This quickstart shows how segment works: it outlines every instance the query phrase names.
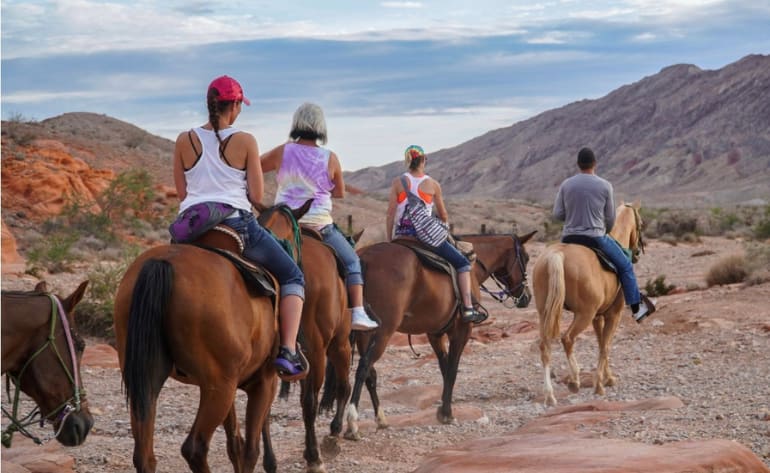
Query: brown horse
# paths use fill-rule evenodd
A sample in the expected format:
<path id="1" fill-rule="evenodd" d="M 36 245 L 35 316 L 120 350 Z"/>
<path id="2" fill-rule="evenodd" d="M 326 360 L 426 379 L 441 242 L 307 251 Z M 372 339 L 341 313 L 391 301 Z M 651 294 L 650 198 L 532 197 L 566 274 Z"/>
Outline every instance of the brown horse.
<path id="1" fill-rule="evenodd" d="M 133 459 L 136 470 L 142 473 L 156 471 L 156 460 L 153 450 L 153 436 L 157 398 L 164 382 L 170 376 L 181 382 L 200 386 L 198 414 L 182 447 L 182 454 L 193 472 L 210 473 L 207 456 L 212 435 L 219 424 L 224 426 L 227 439 L 227 452 L 236 473 L 253 472 L 259 456 L 259 437 L 276 391 L 276 372 L 272 362 L 277 349 L 277 326 L 276 307 L 273 297 L 246 284 L 238 269 L 224 256 L 194 245 L 176 244 L 155 247 L 140 255 L 128 269 L 118 289 L 115 301 L 115 331 L 118 351 L 131 417 L 131 427 L 135 443 Z M 207 246 L 237 247 L 235 240 L 226 233 L 211 231 L 199 241 Z M 237 388 L 246 392 L 245 442 L 241 435 L 234 403 Z M 265 471 L 276 471 L 275 458 L 266 451 L 264 461 Z"/>
<path id="2" fill-rule="evenodd" d="M 350 384 L 348 378 L 351 360 L 351 347 L 349 337 L 351 329 L 351 316 L 347 306 L 348 301 L 346 287 L 340 275 L 333 250 L 315 237 L 304 234 L 298 240 L 296 217 L 286 205 L 280 205 L 260 212 L 259 222 L 262 226 L 269 229 L 280 239 L 289 242 L 302 266 L 305 278 L 305 300 L 299 337 L 309 362 L 310 368 L 308 376 L 300 382 L 300 396 L 305 428 L 305 457 L 308 472 L 319 473 L 326 471 L 319 453 L 318 443 L 315 432 L 315 422 L 318 412 L 318 394 L 324 382 L 324 368 L 328 360 L 334 371 L 336 383 L 334 390 L 337 406 L 336 414 L 331 423 L 331 438 L 338 438 L 342 430 L 344 410 L 350 394 Z M 266 455 L 270 444 L 269 435 L 269 423 L 264 425 Z M 308 208 L 311 200 L 300 210 Z"/>
<path id="3" fill-rule="evenodd" d="M 26 429 L 39 420 L 41 427 L 46 421 L 52 423 L 56 439 L 65 446 L 77 446 L 84 442 L 93 424 L 93 417 L 89 411 L 80 373 L 80 359 L 86 344 L 76 333 L 72 310 L 83 297 L 88 281 L 84 281 L 66 299 L 47 292 L 46 282 L 41 282 L 31 292 L 11 291 L 2 291 L 2 372 L 14 386 L 13 406 L 10 412 L 3 408 L 3 413 L 11 422 L 2 435 L 3 446 L 10 447 L 13 433 L 17 432 L 32 439 L 37 443 L 42 442 Z M 19 392 L 23 392 L 36 402 L 37 408 L 31 413 L 19 419 Z"/>
<path id="4" fill-rule="evenodd" d="M 544 405 L 556 405 L 551 379 L 550 361 L 551 353 L 550 342 L 560 335 L 560 320 L 564 306 L 575 314 L 573 320 L 561 339 L 569 365 L 568 387 L 571 392 L 578 392 L 580 385 L 579 366 L 573 351 L 576 338 L 592 323 L 599 345 L 599 354 L 594 383 L 595 394 L 604 395 L 604 386 L 613 386 L 616 382 L 609 365 L 609 353 L 611 341 L 619 322 L 625 300 L 616 274 L 604 269 L 593 250 L 581 245 L 557 243 L 547 247 L 537 260 L 533 272 L 533 283 L 539 319 L 541 360 L 544 368 Z M 637 258 L 642 249 L 642 221 L 637 206 L 622 204 L 617 209 L 616 221 L 610 235 L 626 248 L 630 248 Z"/>
<path id="5" fill-rule="evenodd" d="M 360 438 L 358 431 L 358 407 L 362 386 L 364 382 L 369 390 L 379 429 L 388 426 L 376 392 L 377 375 L 374 363 L 382 356 L 391 337 L 397 331 L 408 334 L 426 334 L 438 360 L 443 380 L 442 402 L 437 411 L 437 419 L 444 424 L 453 422 L 451 402 L 461 354 L 471 334 L 472 326 L 458 317 L 458 304 L 454 295 L 453 284 L 449 275 L 425 267 L 412 250 L 398 243 L 384 242 L 365 247 L 359 253 L 365 273 L 365 299 L 382 323 L 375 331 L 355 334 L 360 357 L 347 418 L 349 425 L 344 437 L 354 440 Z M 529 258 L 524 245 L 536 232 L 520 237 L 513 235 L 488 235 L 466 236 L 461 239 L 473 243 L 477 258 L 472 270 L 474 300 L 480 300 L 478 285 L 494 274 L 521 306 L 525 306 L 529 301 L 526 291 L 526 266 Z"/>

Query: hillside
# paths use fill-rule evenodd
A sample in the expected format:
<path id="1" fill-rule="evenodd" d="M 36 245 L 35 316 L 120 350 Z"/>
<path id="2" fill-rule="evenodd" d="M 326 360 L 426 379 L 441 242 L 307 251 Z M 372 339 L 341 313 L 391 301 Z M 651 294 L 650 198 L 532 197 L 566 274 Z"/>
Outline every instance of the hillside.
<path id="1" fill-rule="evenodd" d="M 668 206 L 708 206 L 743 203 L 755 199 L 770 200 L 770 56 L 751 55 L 715 71 L 702 70 L 693 65 L 674 65 L 632 84 L 624 86 L 599 99 L 579 101 L 541 114 L 508 127 L 492 131 L 457 146 L 430 154 L 429 173 L 439 179 L 446 195 L 480 198 L 484 197 L 513 198 L 550 203 L 560 182 L 576 170 L 574 162 L 577 151 L 584 146 L 592 146 L 599 159 L 599 173 L 613 182 L 618 197 L 630 200 L 640 197 L 647 205 Z M 391 179 L 403 170 L 402 161 L 349 173 L 346 178 L 353 185 L 374 192 L 384 192 Z"/>

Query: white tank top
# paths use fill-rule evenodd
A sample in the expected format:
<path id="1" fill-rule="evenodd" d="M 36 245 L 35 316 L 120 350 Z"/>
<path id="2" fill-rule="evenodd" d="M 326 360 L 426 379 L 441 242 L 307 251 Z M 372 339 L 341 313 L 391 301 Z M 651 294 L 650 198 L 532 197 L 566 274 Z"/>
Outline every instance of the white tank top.
<path id="1" fill-rule="evenodd" d="M 202 154 L 192 168 L 184 172 L 186 180 L 187 195 L 180 205 L 180 213 L 192 205 L 203 202 L 219 202 L 231 205 L 235 208 L 250 211 L 252 207 L 247 195 L 246 171 L 230 167 L 219 155 L 219 143 L 214 131 L 198 127 L 192 130 L 198 137 L 202 145 Z M 219 135 L 223 141 L 240 130 L 230 127 L 219 131 Z"/>
<path id="2" fill-rule="evenodd" d="M 418 191 L 419 186 L 422 182 L 429 178 L 427 174 L 420 177 L 413 177 L 409 172 L 402 174 L 408 179 L 410 187 L 407 191 L 417 196 L 425 203 L 428 212 L 432 215 L 433 207 L 433 202 L 428 203 L 423 200 Z M 397 203 L 394 225 L 394 234 L 392 237 L 399 234 L 411 234 L 415 231 L 412 228 L 408 229 L 401 229 L 400 224 L 404 211 L 408 202 L 408 198 L 404 198 L 403 201 Z"/>

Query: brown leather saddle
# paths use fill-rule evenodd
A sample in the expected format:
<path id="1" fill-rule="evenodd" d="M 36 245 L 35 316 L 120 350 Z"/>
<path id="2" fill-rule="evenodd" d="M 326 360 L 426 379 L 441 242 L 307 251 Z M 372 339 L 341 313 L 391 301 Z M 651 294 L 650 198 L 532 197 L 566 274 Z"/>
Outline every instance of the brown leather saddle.
<path id="1" fill-rule="evenodd" d="M 219 224 L 194 241 L 187 243 L 218 254 L 228 259 L 238 270 L 248 287 L 260 295 L 271 297 L 275 306 L 278 290 L 278 284 L 276 279 L 271 273 L 261 266 L 255 264 L 242 256 L 244 243 L 236 231 L 225 225 Z"/>
<path id="2" fill-rule="evenodd" d="M 409 238 L 396 238 L 390 242 L 401 245 L 410 249 L 417 255 L 418 259 L 426 268 L 449 275 L 453 284 L 454 293 L 458 301 L 462 300 L 457 280 L 457 273 L 454 267 L 445 259 L 438 255 L 426 245 L 415 239 Z"/>

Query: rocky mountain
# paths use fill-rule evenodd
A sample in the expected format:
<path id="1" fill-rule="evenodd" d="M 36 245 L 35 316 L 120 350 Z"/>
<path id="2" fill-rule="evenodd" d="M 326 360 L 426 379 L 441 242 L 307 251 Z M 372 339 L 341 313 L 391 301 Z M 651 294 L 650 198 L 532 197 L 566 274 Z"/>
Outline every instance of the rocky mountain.
<path id="1" fill-rule="evenodd" d="M 469 198 L 512 198 L 550 204 L 561 180 L 576 172 L 575 160 L 578 150 L 585 145 L 593 148 L 599 161 L 598 173 L 615 184 L 616 198 L 630 200 L 639 198 L 647 205 L 701 207 L 770 201 L 770 55 L 751 55 L 717 70 L 703 70 L 693 65 L 676 65 L 665 68 L 658 73 L 622 87 L 599 99 L 578 101 L 506 127 L 492 131 L 454 147 L 431 153 L 428 172 L 440 181 L 447 196 Z M 403 171 L 403 163 L 399 161 L 384 166 L 367 168 L 346 175 L 347 182 L 370 192 L 385 192 L 392 179 Z"/>

